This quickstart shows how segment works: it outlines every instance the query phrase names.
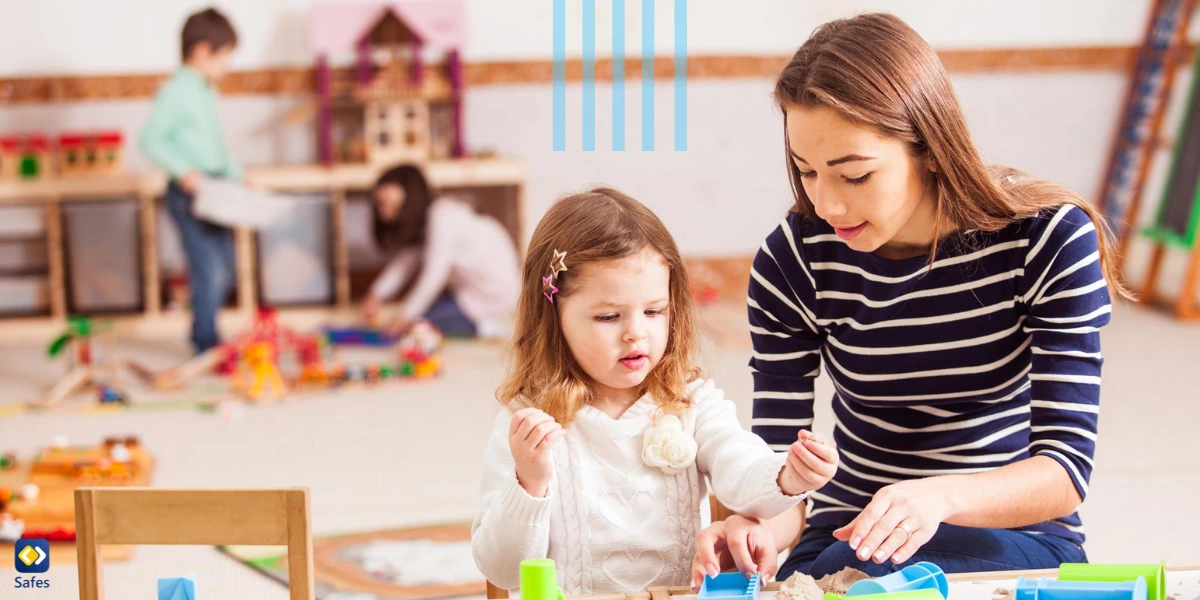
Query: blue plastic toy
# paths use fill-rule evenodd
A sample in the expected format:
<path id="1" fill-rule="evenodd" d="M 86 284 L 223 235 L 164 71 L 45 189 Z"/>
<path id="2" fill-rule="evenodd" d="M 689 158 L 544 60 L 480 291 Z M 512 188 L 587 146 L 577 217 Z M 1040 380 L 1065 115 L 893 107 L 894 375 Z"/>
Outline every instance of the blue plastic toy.
<path id="1" fill-rule="evenodd" d="M 936 590 L 944 598 L 948 597 L 949 590 L 948 581 L 942 569 L 935 564 L 928 562 L 919 562 L 894 573 L 879 578 L 862 580 L 854 583 L 847 591 L 846 597 L 850 597 L 901 592 L 928 589 Z"/>
<path id="2" fill-rule="evenodd" d="M 715 578 L 706 575 L 698 596 L 698 600 L 758 600 L 761 586 L 759 573 L 747 578 L 739 572 L 717 574 Z"/>
<path id="3" fill-rule="evenodd" d="M 382 347 L 391 347 L 399 341 L 399 337 L 390 335 L 380 330 L 358 327 L 346 327 L 344 328 L 325 328 L 325 334 L 330 343 L 336 346 L 359 346 Z"/>
<path id="4" fill-rule="evenodd" d="M 1032 579 L 1021 577 L 1016 584 L 1014 600 L 1147 600 L 1147 582 L 1142 576 L 1132 581 L 1114 582 L 1057 581 L 1044 578 Z"/>
<path id="5" fill-rule="evenodd" d="M 158 579 L 158 600 L 196 600 L 196 588 L 195 584 L 196 574 L 189 574 L 183 577 L 171 578 L 162 578 Z"/>
<path id="6" fill-rule="evenodd" d="M 875 594 L 868 594 L 854 597 L 854 600 L 944 600 L 945 598 L 938 589 L 931 588 L 926 588 L 908 591 Z M 828 592 L 824 595 L 823 600 L 843 600 L 844 597 Z"/>

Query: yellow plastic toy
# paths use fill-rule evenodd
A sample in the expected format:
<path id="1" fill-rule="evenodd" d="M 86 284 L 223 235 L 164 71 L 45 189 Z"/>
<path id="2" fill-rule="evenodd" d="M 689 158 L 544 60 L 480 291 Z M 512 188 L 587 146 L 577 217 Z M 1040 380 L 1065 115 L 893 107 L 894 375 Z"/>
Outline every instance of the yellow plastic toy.
<path id="1" fill-rule="evenodd" d="M 242 359 L 243 381 L 243 387 L 246 397 L 252 400 L 277 399 L 282 396 L 285 390 L 282 379 L 275 364 L 273 346 L 265 342 L 256 342 L 248 345 L 245 349 Z M 263 388 L 270 388 L 269 392 Z"/>

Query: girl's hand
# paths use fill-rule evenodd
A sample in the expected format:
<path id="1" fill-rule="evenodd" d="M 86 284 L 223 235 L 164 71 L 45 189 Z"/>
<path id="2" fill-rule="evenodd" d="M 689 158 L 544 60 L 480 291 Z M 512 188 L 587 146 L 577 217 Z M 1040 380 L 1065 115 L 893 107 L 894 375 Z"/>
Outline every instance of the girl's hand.
<path id="1" fill-rule="evenodd" d="M 836 445 L 832 441 L 823 443 L 817 441 L 809 430 L 799 430 L 797 442 L 793 443 L 789 449 L 787 463 L 781 471 L 778 480 L 780 487 L 785 494 L 795 496 L 822 488 L 832 479 L 837 470 L 838 456 Z"/>
<path id="2" fill-rule="evenodd" d="M 536 408 L 525 408 L 514 413 L 510 428 L 509 441 L 510 450 L 513 455 L 518 482 L 531 496 L 540 498 L 545 496 L 554 473 L 551 451 L 552 445 L 565 435 L 564 429 L 551 416 Z"/>
<path id="3" fill-rule="evenodd" d="M 910 559 L 917 550 L 931 539 L 942 522 L 950 516 L 949 492 L 943 489 L 937 477 L 899 482 L 880 489 L 862 512 L 848 525 L 833 532 L 835 539 L 848 542 L 861 561 L 870 559 L 878 565 L 889 559 L 898 564 Z"/>
<path id="4" fill-rule="evenodd" d="M 764 584 L 773 578 L 778 569 L 778 550 L 770 530 L 757 522 L 734 515 L 722 521 L 716 522 L 696 534 L 697 553 L 692 562 L 692 592 L 698 592 L 706 575 L 714 577 L 722 571 L 734 566 L 746 577 L 759 573 Z"/>

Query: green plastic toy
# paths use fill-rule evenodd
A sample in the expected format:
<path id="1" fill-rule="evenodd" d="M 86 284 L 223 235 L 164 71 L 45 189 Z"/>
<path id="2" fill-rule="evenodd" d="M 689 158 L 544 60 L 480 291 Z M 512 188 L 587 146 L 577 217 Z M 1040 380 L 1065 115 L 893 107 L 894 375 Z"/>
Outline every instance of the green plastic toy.
<path id="1" fill-rule="evenodd" d="M 1138 577 L 1143 577 L 1147 584 L 1147 600 L 1166 600 L 1166 585 L 1165 568 L 1163 564 L 1149 565 L 1119 565 L 1097 564 L 1065 563 L 1060 566 L 1058 578 L 1061 581 L 1120 582 L 1134 581 Z"/>
<path id="2" fill-rule="evenodd" d="M 520 596 L 522 600 L 564 600 L 563 589 L 557 585 L 556 567 L 555 562 L 549 559 L 528 559 L 520 562 Z"/>

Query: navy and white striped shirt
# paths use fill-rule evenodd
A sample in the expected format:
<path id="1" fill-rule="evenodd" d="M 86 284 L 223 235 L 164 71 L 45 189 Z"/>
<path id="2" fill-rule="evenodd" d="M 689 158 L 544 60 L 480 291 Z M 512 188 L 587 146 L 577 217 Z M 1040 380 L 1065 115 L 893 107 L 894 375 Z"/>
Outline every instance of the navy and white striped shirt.
<path id="1" fill-rule="evenodd" d="M 928 256 L 893 261 L 850 249 L 827 225 L 792 213 L 767 239 L 754 260 L 748 300 L 754 354 L 750 362 L 754 379 L 753 430 L 780 452 L 796 439 L 798 429 L 812 427 L 815 378 L 824 364 L 834 384 L 835 437 L 841 460 L 833 481 L 812 495 L 808 522 L 814 527 L 837 528 L 851 521 L 881 487 L 899 480 L 985 471 L 1041 454 L 1061 463 L 1081 496 L 1086 498 L 1096 439 L 1101 364 L 1099 328 L 1110 320 L 1110 297 L 1099 262 L 1097 231 L 1085 212 L 1069 205 L 1015 223 L 998 232 L 955 235 L 941 244 L 931 269 Z M 1083 527 L 1077 515 L 1020 529 L 1084 541 Z"/>

